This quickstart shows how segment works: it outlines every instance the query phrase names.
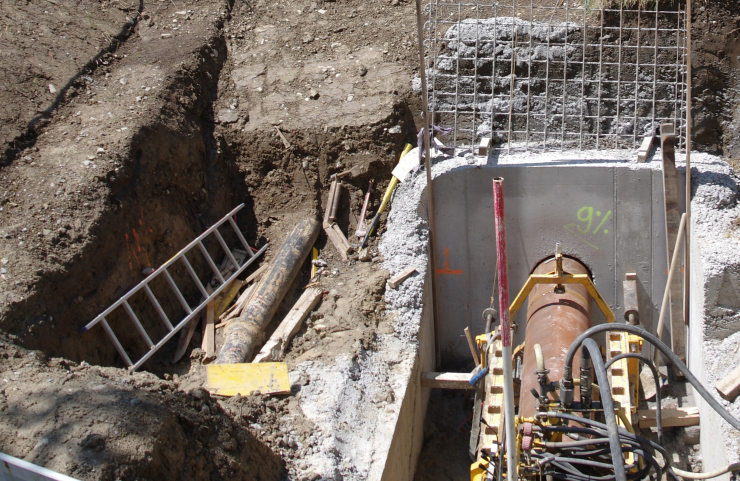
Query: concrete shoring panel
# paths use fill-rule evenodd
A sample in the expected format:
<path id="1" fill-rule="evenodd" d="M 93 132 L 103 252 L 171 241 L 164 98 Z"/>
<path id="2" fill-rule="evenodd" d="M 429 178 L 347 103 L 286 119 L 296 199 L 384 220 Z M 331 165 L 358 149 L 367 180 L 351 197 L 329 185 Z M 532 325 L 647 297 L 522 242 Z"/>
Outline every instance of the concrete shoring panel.
<path id="1" fill-rule="evenodd" d="M 618 318 L 622 319 L 621 286 L 626 272 L 637 272 L 641 284 L 640 299 L 643 325 L 651 329 L 663 292 L 666 268 L 664 215 L 660 171 L 651 169 L 631 169 L 628 164 L 614 164 L 606 166 L 491 166 L 456 169 L 441 176 L 435 182 L 437 234 L 437 252 L 438 306 L 443 364 L 467 362 L 470 356 L 462 331 L 468 325 L 475 334 L 483 331 L 482 311 L 489 307 L 495 266 L 492 213 L 491 180 L 498 175 L 505 178 L 505 189 L 509 272 L 512 300 L 538 261 L 552 254 L 557 240 L 562 243 L 564 253 L 577 257 L 592 269 L 597 287 Z M 523 309 L 515 318 L 519 327 L 515 341 L 523 342 L 526 321 Z M 594 323 L 604 322 L 603 316 L 595 309 Z"/>

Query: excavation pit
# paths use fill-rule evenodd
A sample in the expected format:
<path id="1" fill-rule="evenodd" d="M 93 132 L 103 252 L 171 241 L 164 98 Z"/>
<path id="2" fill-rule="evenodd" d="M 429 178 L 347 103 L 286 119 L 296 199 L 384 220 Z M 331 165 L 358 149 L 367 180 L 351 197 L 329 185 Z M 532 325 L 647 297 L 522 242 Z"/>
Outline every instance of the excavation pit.
<path id="1" fill-rule="evenodd" d="M 477 148 L 482 137 L 493 137 L 489 159 L 468 155 L 435 158 L 438 227 L 442 238 L 435 252 L 439 281 L 441 365 L 435 358 L 423 168 L 398 188 L 378 243 L 371 241 L 371 262 L 343 264 L 322 234 L 318 247 L 326 267 L 325 299 L 293 342 L 287 357 L 293 390 L 288 396 L 221 399 L 204 392 L 199 331 L 182 362 L 171 364 L 176 340 L 164 347 L 136 374 L 130 374 L 101 328 L 81 335 L 77 331 L 143 278 L 142 270 L 163 264 L 185 244 L 243 201 L 247 205 L 235 219 L 252 246 L 276 246 L 299 220 L 323 212 L 330 176 L 358 166 L 359 176 L 345 181 L 339 226 L 350 238 L 370 178 L 376 181 L 370 212 L 375 211 L 405 142 L 415 143 L 421 120 L 411 81 L 417 61 L 412 3 L 285 3 L 200 1 L 179 5 L 142 3 L 143 10 L 70 3 L 78 19 L 70 24 L 61 8 L 30 3 L 26 12 L 56 34 L 6 29 L 2 40 L 17 49 L 5 59 L 16 90 L 3 90 L 2 241 L 2 331 L 3 378 L 8 380 L 0 406 L 5 451 L 81 479 L 235 478 L 348 479 L 434 479 L 458 466 L 462 479 L 469 477 L 464 395 L 421 388 L 421 374 L 439 369 L 471 370 L 462 326 L 481 333 L 481 310 L 490 305 L 492 262 L 490 178 L 505 177 L 513 289 L 518 289 L 536 261 L 553 253 L 555 238 L 590 265 L 597 285 L 620 320 L 622 276 L 636 263 L 646 321 L 654 328 L 665 270 L 658 149 L 646 164 L 634 164 L 635 147 L 663 121 L 676 124 L 679 150 L 685 146 L 686 55 L 683 6 L 643 10 L 590 12 L 566 3 L 562 12 L 545 5 L 440 2 L 425 10 L 429 86 L 435 125 L 458 129 L 438 139 L 461 150 Z M 737 363 L 738 323 L 737 178 L 720 159 L 694 154 L 689 366 L 710 387 Z M 698 148 L 731 156 L 737 153 L 735 4 L 694 11 L 694 142 Z M 707 407 L 696 401 L 702 415 L 701 451 L 684 448 L 680 455 L 706 471 L 737 459 L 737 438 Z M 124 315 L 111 321 L 127 348 L 141 355 L 148 351 Z M 164 332 L 161 321 L 137 298 L 133 308 L 157 336 Z M 418 269 L 395 290 L 386 280 L 412 265 Z M 283 315 L 309 280 L 303 275 L 277 317 Z M 643 240 L 644 249 L 624 249 L 624 236 Z M 545 226 L 543 233 L 520 227 L 532 217 Z M 199 276 L 211 275 L 205 261 L 192 259 Z M 477 17 L 490 36 L 473 40 Z M 195 305 L 201 295 L 192 285 L 185 294 Z M 215 243 L 206 246 L 218 262 L 223 254 Z M 107 49 L 118 31 L 132 32 Z M 616 233 L 619 238 L 605 246 L 596 242 Z M 676 404 L 695 401 L 676 392 Z M 620 44 L 626 69 L 617 68 Z M 544 161 L 526 151 L 545 151 Z"/>

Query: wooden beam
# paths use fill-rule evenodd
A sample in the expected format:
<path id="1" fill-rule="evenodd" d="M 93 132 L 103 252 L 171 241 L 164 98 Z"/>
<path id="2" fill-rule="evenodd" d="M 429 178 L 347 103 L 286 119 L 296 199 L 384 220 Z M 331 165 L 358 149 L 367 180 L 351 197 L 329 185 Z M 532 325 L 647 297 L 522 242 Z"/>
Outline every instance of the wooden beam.
<path id="1" fill-rule="evenodd" d="M 734 369 L 726 376 L 714 386 L 723 398 L 731 402 L 740 394 L 740 365 Z"/>
<path id="2" fill-rule="evenodd" d="M 196 328 L 199 323 L 197 319 L 201 317 L 194 317 L 189 323 L 187 329 L 182 329 L 180 332 L 179 342 L 173 359 L 173 363 L 178 362 L 184 355 L 191 340 Z M 209 282 L 206 286 L 207 293 L 210 295 L 213 291 L 213 290 Z M 204 320 L 205 318 L 205 311 L 202 311 Z M 206 299 L 202 298 L 201 302 Z"/>
<path id="3" fill-rule="evenodd" d="M 410 266 L 394 276 L 388 281 L 389 286 L 394 289 L 395 289 L 407 278 L 413 273 L 417 270 L 415 266 Z"/>
<path id="4" fill-rule="evenodd" d="M 695 407 L 686 407 L 684 408 L 663 408 L 661 411 L 662 418 L 661 420 L 663 428 L 672 427 L 678 427 L 700 425 L 699 409 Z M 639 428 L 647 428 L 656 426 L 656 411 L 651 409 L 637 410 L 638 422 Z"/>
<path id="5" fill-rule="evenodd" d="M 216 354 L 214 321 L 215 303 L 212 301 L 206 305 L 205 329 L 202 343 L 205 345 L 201 347 L 206 353 L 206 359 L 214 358 Z"/>
<path id="6" fill-rule="evenodd" d="M 677 173 L 675 165 L 675 136 L 673 124 L 662 124 L 660 128 L 661 132 L 661 141 L 663 180 L 666 224 L 667 260 L 669 266 L 672 258 L 680 223 L 680 215 L 678 203 L 678 188 Z M 685 363 L 686 359 L 686 340 L 683 310 L 683 281 L 682 276 L 674 276 L 670 288 L 669 316 L 671 321 L 671 336 L 673 352 Z M 677 376 L 683 377 L 679 372 Z"/>
<path id="7" fill-rule="evenodd" d="M 333 224 L 328 227 L 324 228 L 325 232 L 327 236 L 331 241 L 341 256 L 342 260 L 347 261 L 348 259 L 348 254 L 351 249 L 349 243 L 344 235 L 336 224 Z"/>
<path id="8" fill-rule="evenodd" d="M 274 361 L 281 357 L 293 336 L 299 331 L 303 321 L 319 302 L 322 294 L 322 289 L 318 288 L 310 288 L 305 290 L 299 299 L 254 359 L 254 363 Z"/>
<path id="9" fill-rule="evenodd" d="M 491 138 L 487 138 L 483 137 L 485 138 L 481 138 L 480 143 L 478 149 L 478 155 L 484 156 L 488 154 L 488 151 L 490 147 L 491 142 Z"/>
<path id="10" fill-rule="evenodd" d="M 474 390 L 475 388 L 469 384 L 471 377 L 470 373 L 453 373 L 427 372 L 421 374 L 421 386 L 428 388 L 451 389 Z"/>
<path id="11" fill-rule="evenodd" d="M 638 151 L 637 157 L 637 161 L 641 163 L 646 162 L 647 158 L 652 147 L 653 139 L 654 141 L 654 136 L 646 136 L 643 140 L 641 145 Z"/>
<path id="12" fill-rule="evenodd" d="M 243 287 L 248 284 L 254 280 L 259 280 L 264 272 L 269 266 L 269 265 L 270 264 L 266 263 L 265 264 L 261 266 L 253 273 L 249 276 L 241 283 L 241 287 Z"/>

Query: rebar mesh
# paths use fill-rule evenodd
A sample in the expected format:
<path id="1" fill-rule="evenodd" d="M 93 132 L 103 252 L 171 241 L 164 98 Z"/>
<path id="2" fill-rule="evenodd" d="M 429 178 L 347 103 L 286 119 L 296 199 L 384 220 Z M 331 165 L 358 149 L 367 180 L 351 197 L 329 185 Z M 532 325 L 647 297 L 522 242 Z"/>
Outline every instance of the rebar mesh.
<path id="1" fill-rule="evenodd" d="M 454 128 L 451 134 L 439 137 L 448 146 L 467 148 L 475 146 L 483 136 L 492 138 L 492 148 L 536 151 L 578 149 L 636 148 L 646 135 L 654 135 L 660 123 L 674 122 L 679 150 L 685 147 L 686 68 L 686 15 L 682 6 L 656 4 L 649 7 L 625 3 L 594 6 L 588 2 L 575 6 L 572 0 L 553 0 L 547 5 L 511 0 L 477 2 L 469 0 L 432 0 L 423 6 L 426 70 L 430 115 L 436 125 Z"/>

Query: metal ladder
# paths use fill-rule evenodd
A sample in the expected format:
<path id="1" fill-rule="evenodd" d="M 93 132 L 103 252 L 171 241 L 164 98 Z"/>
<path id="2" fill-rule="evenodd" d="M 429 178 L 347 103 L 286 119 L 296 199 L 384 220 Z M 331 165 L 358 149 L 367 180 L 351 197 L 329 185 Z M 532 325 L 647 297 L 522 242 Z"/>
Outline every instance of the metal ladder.
<path id="1" fill-rule="evenodd" d="M 258 252 L 253 252 L 234 221 L 233 216 L 244 207 L 243 202 L 195 239 L 164 264 L 89 323 L 78 331 L 84 333 L 100 322 L 103 328 L 111 339 L 116 349 L 131 371 L 136 370 L 201 311 L 210 302 L 214 299 L 255 260 L 265 251 L 269 244 L 265 244 Z M 134 364 L 125 351 L 105 318 L 119 306 L 123 307 L 150 350 Z M 145 330 L 128 302 L 129 298 L 143 289 L 162 321 L 169 331 L 160 341 L 154 344 Z M 159 276 L 163 275 L 186 313 L 186 317 L 173 326 L 148 284 Z M 167 269 L 180 259 L 202 295 L 202 301 L 194 308 L 190 307 Z M 197 245 L 220 284 L 210 295 L 206 290 L 185 255 Z M 229 260 L 236 269 L 226 280 L 203 245 L 203 240 L 213 233 Z M 240 266 L 218 230 L 227 220 L 250 257 Z"/>

